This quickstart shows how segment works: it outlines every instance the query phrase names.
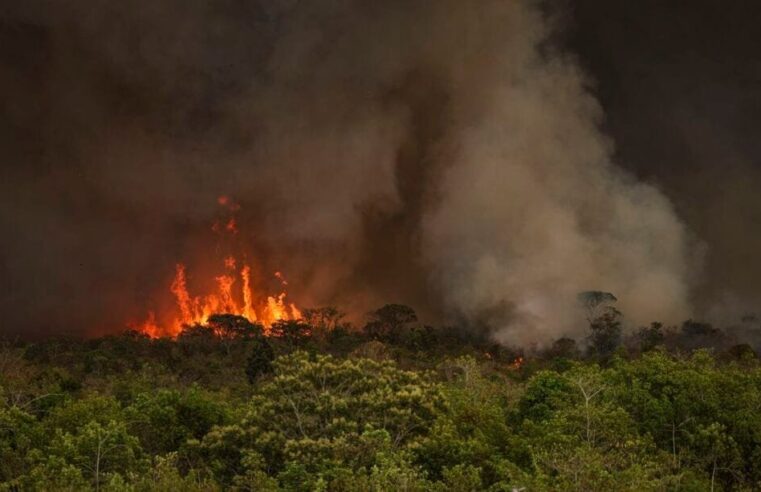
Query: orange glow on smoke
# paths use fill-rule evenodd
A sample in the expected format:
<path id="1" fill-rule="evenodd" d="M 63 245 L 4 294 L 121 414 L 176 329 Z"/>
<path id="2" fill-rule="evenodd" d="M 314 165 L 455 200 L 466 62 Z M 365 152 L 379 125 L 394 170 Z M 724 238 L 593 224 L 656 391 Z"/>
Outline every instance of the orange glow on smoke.
<path id="1" fill-rule="evenodd" d="M 211 292 L 204 295 L 191 294 L 189 287 L 186 267 L 182 262 L 175 265 L 175 274 L 169 288 L 174 298 L 174 305 L 172 311 L 160 313 L 163 323 L 157 321 L 156 312 L 150 311 L 145 322 L 130 325 L 141 332 L 154 338 L 164 336 L 176 337 L 186 325 L 207 324 L 209 317 L 215 314 L 232 314 L 242 316 L 253 322 L 259 322 L 264 326 L 266 334 L 274 322 L 281 320 L 292 320 L 301 318 L 301 312 L 294 303 L 287 302 L 286 281 L 281 272 L 274 272 L 273 276 L 278 280 L 280 285 L 279 292 L 268 294 L 255 291 L 251 266 L 232 255 L 227 255 L 221 260 L 222 272 L 213 277 L 216 288 Z M 239 230 L 234 216 L 221 223 L 227 224 L 222 229 L 218 220 L 211 229 L 218 234 L 236 235 Z M 239 206 L 226 196 L 220 196 L 217 200 L 218 204 L 233 212 L 238 210 Z"/>

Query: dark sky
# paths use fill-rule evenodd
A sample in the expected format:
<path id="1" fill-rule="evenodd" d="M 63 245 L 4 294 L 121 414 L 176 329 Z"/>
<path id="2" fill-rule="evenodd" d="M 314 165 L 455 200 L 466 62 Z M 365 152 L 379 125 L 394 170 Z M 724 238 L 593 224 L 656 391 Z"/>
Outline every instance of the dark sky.
<path id="1" fill-rule="evenodd" d="M 4 320 L 0 330 L 32 332 L 55 330 L 83 331 L 81 326 L 121 319 L 152 292 L 144 286 L 156 283 L 156 273 L 183 252 L 182 238 L 213 217 L 201 204 L 236 185 L 235 160 L 214 158 L 234 153 L 259 129 L 240 127 L 221 117 L 252 80 L 264 77 L 258 66 L 271 57 L 274 41 L 280 37 L 278 15 L 287 15 L 289 1 L 268 11 L 267 2 L 228 0 L 214 2 L 169 0 L 125 2 L 83 1 L 64 6 L 60 2 L 20 1 L 0 5 L 0 156 L 3 174 L 0 186 L 0 305 Z M 646 182 L 657 185 L 671 200 L 706 256 L 694 290 L 696 317 L 720 306 L 752 311 L 761 298 L 761 51 L 761 3 L 749 1 L 568 0 L 563 4 L 561 46 L 579 59 L 604 110 L 603 129 L 615 144 L 615 161 Z M 175 165 L 165 162 L 184 157 L 180 187 Z M 110 290 L 101 286 L 117 284 L 123 288 Z"/>
<path id="2" fill-rule="evenodd" d="M 706 271 L 697 295 L 704 302 L 727 291 L 740 298 L 739 302 L 752 310 L 761 293 L 761 193 L 761 28 L 761 3 L 750 1 L 624 1 L 582 0 L 573 4 L 571 46 L 597 82 L 595 92 L 605 108 L 606 119 L 605 127 L 616 143 L 618 163 L 633 171 L 643 179 L 657 183 L 674 202 L 680 215 L 707 245 Z"/>

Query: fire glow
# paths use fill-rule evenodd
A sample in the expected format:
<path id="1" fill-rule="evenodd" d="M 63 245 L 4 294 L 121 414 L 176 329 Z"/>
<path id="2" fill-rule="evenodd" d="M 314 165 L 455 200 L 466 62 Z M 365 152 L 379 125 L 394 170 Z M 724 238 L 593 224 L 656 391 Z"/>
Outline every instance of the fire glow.
<path id="1" fill-rule="evenodd" d="M 240 261 L 231 254 L 222 259 L 222 273 L 214 277 L 216 291 L 203 295 L 192 295 L 188 286 L 187 267 L 179 262 L 175 268 L 175 273 L 170 289 L 175 301 L 174 314 L 169 316 L 162 316 L 162 319 L 174 319 L 167 324 L 158 323 L 155 311 L 151 311 L 145 321 L 133 327 L 151 337 L 155 338 L 164 336 L 175 337 L 187 326 L 206 324 L 210 316 L 217 314 L 232 314 L 242 316 L 253 322 L 262 324 L 267 335 L 272 324 L 281 320 L 301 319 L 301 313 L 294 303 L 287 302 L 286 282 L 281 272 L 274 272 L 274 276 L 280 283 L 280 292 L 269 295 L 256 293 L 253 287 L 252 270 L 249 264 Z M 222 222 L 216 222 L 211 229 L 217 234 L 236 235 L 238 231 L 235 217 L 231 217 Z M 218 199 L 218 203 L 233 213 L 240 208 L 227 197 L 223 196 Z"/>

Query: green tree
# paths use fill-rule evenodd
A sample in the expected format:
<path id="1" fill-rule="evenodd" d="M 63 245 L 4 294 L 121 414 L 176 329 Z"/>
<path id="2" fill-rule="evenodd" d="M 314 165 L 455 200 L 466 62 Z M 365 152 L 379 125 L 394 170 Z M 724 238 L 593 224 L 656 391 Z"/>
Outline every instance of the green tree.
<path id="1" fill-rule="evenodd" d="M 125 410 L 132 434 L 138 437 L 143 448 L 153 454 L 164 454 L 181 449 L 188 439 L 202 439 L 214 426 L 225 424 L 229 416 L 225 405 L 217 401 L 210 395 L 195 386 L 185 391 L 162 389 L 155 392 L 139 394 L 136 401 Z"/>
<path id="2" fill-rule="evenodd" d="M 446 363 L 446 370 L 455 369 L 459 375 L 444 387 L 447 408 L 439 413 L 432 430 L 415 449 L 416 463 L 420 463 L 430 479 L 468 483 L 475 481 L 474 470 L 478 469 L 478 481 L 481 482 L 481 472 L 484 471 L 486 483 L 490 482 L 494 474 L 492 458 L 499 455 L 519 460 L 519 454 L 525 450 L 517 442 L 516 437 L 508 426 L 507 412 L 508 402 L 513 397 L 510 386 L 504 380 L 484 378 L 475 359 L 471 357 L 463 357 Z M 447 469 L 452 475 L 447 479 Z M 456 473 L 459 477 L 456 481 L 453 477 Z"/>
<path id="3" fill-rule="evenodd" d="M 36 456 L 37 465 L 31 474 L 46 477 L 64 472 L 73 480 L 77 480 L 75 468 L 97 491 L 115 475 L 123 476 L 140 469 L 142 452 L 137 439 L 128 433 L 124 422 L 111 421 L 104 425 L 93 421 L 85 424 L 75 433 L 62 432 L 59 428 L 53 437 L 45 453 Z"/>
<path id="4" fill-rule="evenodd" d="M 761 476 L 761 466 L 756 465 L 756 457 L 761 456 L 761 416 L 756 409 L 761 403 L 761 395 L 758 371 L 735 366 L 718 366 L 709 352 L 698 350 L 686 361 L 658 351 L 648 353 L 633 361 L 620 361 L 611 373 L 615 398 L 627 411 L 636 423 L 640 434 L 652 436 L 658 447 L 668 453 L 670 466 L 676 472 L 685 473 L 692 469 L 722 486 L 729 487 L 744 483 L 757 484 Z"/>
<path id="5" fill-rule="evenodd" d="M 96 422 L 102 425 L 106 425 L 111 421 L 124 422 L 125 418 L 123 411 L 117 400 L 112 397 L 92 395 L 76 400 L 71 399 L 51 410 L 43 421 L 44 428 L 51 434 L 58 430 L 73 434 L 77 432 L 83 424 L 90 422 Z"/>
<path id="6" fill-rule="evenodd" d="M 336 479 L 336 470 L 369 470 L 381 445 L 374 431 L 382 431 L 392 450 L 406 447 L 428 433 L 437 413 L 443 404 L 440 388 L 428 380 L 426 375 L 397 369 L 392 363 L 367 360 L 338 360 L 328 356 L 317 356 L 313 359 L 302 351 L 275 360 L 275 376 L 258 387 L 241 424 L 217 429 L 204 438 L 200 451 L 217 474 L 230 481 L 234 475 L 246 473 L 242 460 L 246 452 L 254 452 L 263 457 L 267 470 L 285 473 L 280 481 L 298 474 L 300 482 L 316 484 L 322 475 L 328 481 Z"/>
<path id="7" fill-rule="evenodd" d="M 14 406 L 7 408 L 0 408 L 0 484 L 6 482 L 13 482 L 29 470 L 25 458 L 27 454 L 38 445 L 42 444 L 44 437 L 43 431 L 35 417 Z"/>
<path id="8" fill-rule="evenodd" d="M 201 476 L 194 469 L 186 474 L 182 474 L 178 466 L 178 457 L 176 453 L 171 453 L 156 457 L 152 466 L 147 472 L 140 474 L 133 484 L 124 489 L 139 492 L 215 492 L 222 489 L 210 478 Z M 242 490 L 260 490 L 264 492 L 264 488 L 250 489 L 242 488 Z"/>
<path id="9" fill-rule="evenodd" d="M 531 379 L 519 406 L 524 417 L 519 428 L 521 433 L 530 444 L 531 462 L 536 468 L 535 475 L 543 481 L 546 487 L 553 490 L 656 490 L 664 487 L 670 475 L 651 440 L 645 435 L 639 434 L 635 423 L 627 411 L 616 401 L 610 378 L 611 372 L 592 365 L 577 365 L 563 374 L 544 372 Z"/>

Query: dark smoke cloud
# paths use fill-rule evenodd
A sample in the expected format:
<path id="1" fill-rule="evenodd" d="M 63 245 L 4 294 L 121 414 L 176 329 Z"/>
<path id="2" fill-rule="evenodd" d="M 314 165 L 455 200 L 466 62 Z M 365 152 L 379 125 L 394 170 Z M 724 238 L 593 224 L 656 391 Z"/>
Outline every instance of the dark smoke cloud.
<path id="1" fill-rule="evenodd" d="M 7 330 L 22 332 L 112 330 L 145 311 L 165 292 L 175 261 L 202 262 L 209 248 L 208 227 L 217 213 L 216 196 L 227 193 L 240 202 L 246 243 L 264 271 L 283 269 L 302 305 L 336 303 L 356 314 L 385 302 L 408 302 L 432 320 L 485 320 L 502 341 L 529 342 L 580 329 L 574 294 L 580 290 L 603 289 L 615 292 L 632 322 L 676 321 L 690 312 L 690 290 L 697 272 L 692 238 L 663 193 L 616 166 L 614 143 L 600 131 L 605 116 L 593 94 L 593 82 L 570 52 L 558 44 L 561 18 L 531 2 L 472 1 L 197 1 L 123 2 L 25 3 L 2 11 L 0 30 L 3 106 L 0 137 L 3 158 L 2 207 L 2 304 Z M 641 177 L 671 190 L 666 179 L 653 180 L 644 167 L 633 168 Z"/>

